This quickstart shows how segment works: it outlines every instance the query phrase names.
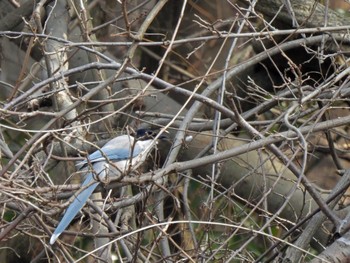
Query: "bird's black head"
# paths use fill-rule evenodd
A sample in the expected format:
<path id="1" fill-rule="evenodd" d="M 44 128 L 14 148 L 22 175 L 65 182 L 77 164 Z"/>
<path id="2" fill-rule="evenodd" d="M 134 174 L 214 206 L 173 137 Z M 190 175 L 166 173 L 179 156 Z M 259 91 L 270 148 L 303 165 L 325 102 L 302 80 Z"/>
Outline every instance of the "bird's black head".
<path id="1" fill-rule="evenodd" d="M 140 140 L 145 140 L 154 139 L 157 135 L 159 132 L 159 130 L 155 130 L 149 129 L 141 128 L 136 131 L 136 138 Z M 160 139 L 162 139 L 167 138 L 163 135 L 161 135 L 157 138 Z"/>

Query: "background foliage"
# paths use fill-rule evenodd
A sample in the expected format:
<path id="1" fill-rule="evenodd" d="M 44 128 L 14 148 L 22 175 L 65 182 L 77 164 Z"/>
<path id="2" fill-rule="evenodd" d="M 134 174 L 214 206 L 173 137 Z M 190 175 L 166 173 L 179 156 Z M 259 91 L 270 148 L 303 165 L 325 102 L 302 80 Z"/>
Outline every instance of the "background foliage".
<path id="1" fill-rule="evenodd" d="M 349 70 L 348 66 L 349 40 L 348 4 L 342 1 L 261 0 L 255 1 L 153 1 L 92 1 L 8 0 L 0 2 L 0 149 L 1 161 L 0 194 L 1 213 L 0 252 L 1 262 L 209 262 L 257 262 L 279 260 L 283 262 L 345 262 L 350 255 L 348 244 L 349 215 L 347 191 L 350 182 L 349 163 Z M 81 174 L 76 171 L 75 163 L 114 136 L 131 132 L 140 127 L 158 128 L 168 131 L 168 140 L 159 143 L 146 164 L 135 173 L 116 178 L 99 188 L 71 226 L 53 247 L 49 245 L 49 237 L 75 192 L 79 189 Z"/>

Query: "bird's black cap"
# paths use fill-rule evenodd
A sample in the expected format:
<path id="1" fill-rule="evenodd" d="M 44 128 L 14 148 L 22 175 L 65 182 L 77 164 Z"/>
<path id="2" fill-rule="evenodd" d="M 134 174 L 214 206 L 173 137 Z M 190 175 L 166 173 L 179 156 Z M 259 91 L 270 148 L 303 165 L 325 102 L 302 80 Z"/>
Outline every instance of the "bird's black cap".
<path id="1" fill-rule="evenodd" d="M 149 129 L 141 128 L 136 131 L 136 137 L 137 139 L 146 140 L 151 139 L 156 137 L 159 132 L 159 130 L 155 130 Z M 162 134 L 162 135 L 159 136 L 158 139 L 164 139 L 167 137 Z"/>

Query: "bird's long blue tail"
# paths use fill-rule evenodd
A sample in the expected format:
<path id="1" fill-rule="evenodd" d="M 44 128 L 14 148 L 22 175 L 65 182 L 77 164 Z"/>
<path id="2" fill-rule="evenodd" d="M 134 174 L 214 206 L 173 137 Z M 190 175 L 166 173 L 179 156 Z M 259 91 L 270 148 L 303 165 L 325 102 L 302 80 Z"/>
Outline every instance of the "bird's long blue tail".
<path id="1" fill-rule="evenodd" d="M 88 173 L 86 177 L 85 181 L 83 182 L 82 187 L 89 185 L 91 185 L 90 186 L 77 195 L 73 202 L 70 204 L 59 224 L 51 237 L 50 242 L 51 245 L 54 244 L 57 239 L 61 234 L 68 226 L 74 218 L 82 208 L 84 206 L 88 199 L 96 188 L 99 183 L 99 182 L 94 180 L 94 176 L 92 173 Z"/>

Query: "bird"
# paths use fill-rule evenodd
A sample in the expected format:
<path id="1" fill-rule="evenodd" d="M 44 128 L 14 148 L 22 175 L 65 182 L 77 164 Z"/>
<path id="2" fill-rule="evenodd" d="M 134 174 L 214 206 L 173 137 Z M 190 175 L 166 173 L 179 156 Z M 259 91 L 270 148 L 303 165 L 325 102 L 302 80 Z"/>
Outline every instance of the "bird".
<path id="1" fill-rule="evenodd" d="M 136 169 L 145 161 L 148 155 L 157 143 L 157 139 L 162 139 L 165 137 L 160 133 L 157 137 L 157 133 L 153 130 L 145 129 L 138 129 L 136 132 L 136 137 L 128 134 L 118 136 L 108 142 L 100 149 L 87 156 L 85 160 L 77 164 L 77 169 L 88 169 L 81 187 L 82 191 L 78 193 L 72 202 L 68 207 L 50 239 L 50 244 L 53 245 L 59 237 L 83 207 L 98 185 L 102 182 L 106 181 L 109 171 L 113 171 L 113 176 L 117 176 Z"/>

